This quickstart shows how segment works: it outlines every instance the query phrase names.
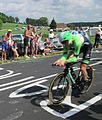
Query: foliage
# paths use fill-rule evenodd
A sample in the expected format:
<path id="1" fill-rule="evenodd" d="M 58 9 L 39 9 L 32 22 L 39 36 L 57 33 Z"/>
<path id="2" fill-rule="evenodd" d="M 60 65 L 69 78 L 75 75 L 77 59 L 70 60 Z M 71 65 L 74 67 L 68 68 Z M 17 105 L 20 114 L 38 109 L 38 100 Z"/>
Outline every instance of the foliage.
<path id="1" fill-rule="evenodd" d="M 70 23 L 66 24 L 70 27 L 85 26 L 94 27 L 96 26 L 97 27 L 100 25 L 102 25 L 102 21 L 98 22 L 80 22 Z"/>
<path id="2" fill-rule="evenodd" d="M 57 25 L 55 19 L 54 21 L 54 17 L 50 24 L 50 28 L 52 29 L 56 29 Z"/>
<path id="3" fill-rule="evenodd" d="M 0 20 L 0 30 L 2 27 L 3 23 L 1 19 Z"/>
<path id="4" fill-rule="evenodd" d="M 3 22 L 4 23 L 8 22 L 11 23 L 19 22 L 19 18 L 18 17 L 8 16 L 5 14 L 0 12 L 0 18 Z"/>
<path id="5" fill-rule="evenodd" d="M 34 26 L 48 26 L 48 19 L 46 17 L 42 17 L 39 19 L 26 18 L 26 23 L 29 24 L 33 25 Z"/>
<path id="6" fill-rule="evenodd" d="M 15 22 L 18 23 L 19 22 L 19 18 L 17 17 L 15 17 Z"/>

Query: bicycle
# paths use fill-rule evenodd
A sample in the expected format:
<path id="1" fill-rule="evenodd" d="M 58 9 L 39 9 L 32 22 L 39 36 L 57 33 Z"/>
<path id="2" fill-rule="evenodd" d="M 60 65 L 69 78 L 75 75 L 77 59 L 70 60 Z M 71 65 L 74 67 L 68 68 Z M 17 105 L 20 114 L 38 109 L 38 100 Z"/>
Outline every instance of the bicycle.
<path id="1" fill-rule="evenodd" d="M 80 95 L 81 94 L 86 93 L 90 88 L 92 84 L 94 76 L 93 68 L 92 67 L 88 65 L 86 71 L 87 69 L 88 76 L 88 80 L 86 88 L 84 92 L 83 91 L 83 90 L 85 86 L 83 83 L 84 83 L 84 81 L 82 73 L 80 69 L 79 68 L 78 73 L 75 73 L 75 70 L 73 66 L 74 65 L 77 63 L 81 62 L 79 61 L 80 62 L 70 63 L 65 66 L 65 68 L 63 72 L 57 74 L 51 82 L 49 87 L 48 94 L 49 101 L 53 104 L 60 104 L 66 97 L 68 93 L 70 85 L 72 89 L 72 91 L 75 91 L 77 89 Z"/>

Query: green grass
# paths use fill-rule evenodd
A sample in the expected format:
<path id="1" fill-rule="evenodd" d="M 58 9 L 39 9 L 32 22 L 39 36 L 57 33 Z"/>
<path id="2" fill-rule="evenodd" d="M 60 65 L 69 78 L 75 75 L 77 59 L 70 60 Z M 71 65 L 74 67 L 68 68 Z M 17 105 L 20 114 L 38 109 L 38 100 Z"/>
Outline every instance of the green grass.
<path id="1" fill-rule="evenodd" d="M 24 33 L 24 29 L 21 28 L 27 26 L 23 24 L 9 23 L 3 23 L 2 31 L 1 29 L 0 32 L 0 36 L 5 35 L 3 34 L 7 33 L 8 29 L 11 29 L 13 34 L 15 34 Z M 17 29 L 17 30 L 16 31 L 16 29 Z"/>
<path id="2" fill-rule="evenodd" d="M 24 34 L 24 30 L 23 27 L 27 27 L 25 26 L 27 25 L 23 24 L 9 23 L 3 23 L 3 26 L 1 30 L 0 31 L 0 36 L 3 36 L 6 32 L 7 34 L 8 29 L 11 29 L 13 34 Z M 44 37 L 44 38 L 48 37 L 48 29 L 44 28 L 41 29 L 36 31 L 39 33 L 37 34 L 42 33 Z"/>
<path id="3" fill-rule="evenodd" d="M 95 36 L 90 36 L 90 40 L 93 45 L 95 37 Z"/>

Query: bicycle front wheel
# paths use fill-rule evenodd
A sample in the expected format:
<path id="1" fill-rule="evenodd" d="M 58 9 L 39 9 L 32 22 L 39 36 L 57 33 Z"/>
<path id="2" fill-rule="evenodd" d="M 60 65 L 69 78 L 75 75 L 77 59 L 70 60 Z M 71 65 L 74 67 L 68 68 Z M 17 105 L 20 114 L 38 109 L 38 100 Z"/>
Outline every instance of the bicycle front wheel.
<path id="1" fill-rule="evenodd" d="M 67 94 L 69 89 L 69 84 L 67 75 L 66 77 L 64 72 L 61 73 L 59 73 L 52 81 L 49 87 L 48 93 L 49 101 L 54 104 L 60 104 L 65 98 Z"/>

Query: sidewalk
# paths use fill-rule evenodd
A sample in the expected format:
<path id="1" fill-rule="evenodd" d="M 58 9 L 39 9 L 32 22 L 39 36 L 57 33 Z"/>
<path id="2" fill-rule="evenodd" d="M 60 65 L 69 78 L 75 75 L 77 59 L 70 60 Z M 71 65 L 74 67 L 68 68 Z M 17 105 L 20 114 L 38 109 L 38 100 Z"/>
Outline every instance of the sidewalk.
<path id="1" fill-rule="evenodd" d="M 61 55 L 62 51 L 58 51 L 60 52 L 55 52 L 51 53 L 48 55 L 42 56 L 44 55 L 38 55 L 35 60 L 34 58 L 33 58 L 29 56 L 31 58 L 25 58 L 24 56 L 20 56 L 18 59 L 12 60 L 8 60 L 4 62 L 3 63 L 0 59 L 0 64 L 6 64 L 19 63 L 24 63 L 33 62 L 37 62 L 41 60 L 45 60 L 43 59 L 54 56 Z"/>

